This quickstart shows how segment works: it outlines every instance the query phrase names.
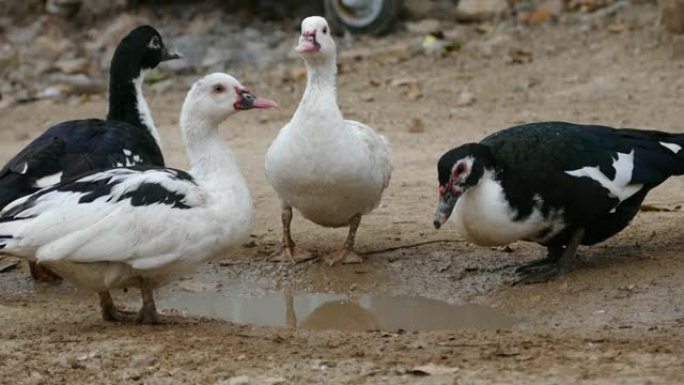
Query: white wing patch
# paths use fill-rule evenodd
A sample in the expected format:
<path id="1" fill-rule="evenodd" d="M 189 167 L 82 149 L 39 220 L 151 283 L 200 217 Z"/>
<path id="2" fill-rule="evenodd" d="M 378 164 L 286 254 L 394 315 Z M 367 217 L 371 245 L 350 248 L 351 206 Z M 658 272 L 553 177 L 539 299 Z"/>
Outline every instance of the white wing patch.
<path id="1" fill-rule="evenodd" d="M 659 142 L 659 144 L 668 149 L 674 153 L 677 154 L 682 148 L 680 145 L 672 143 L 664 142 Z"/>
<path id="2" fill-rule="evenodd" d="M 564 171 L 569 175 L 576 177 L 588 177 L 598 182 L 603 187 L 608 190 L 611 196 L 618 199 L 621 202 L 629 198 L 640 190 L 644 186 L 641 184 L 630 184 L 634 166 L 634 150 L 628 154 L 618 153 L 616 159 L 614 159 L 612 165 L 615 170 L 615 176 L 612 180 L 600 171 L 599 167 L 584 167 L 580 169 L 571 171 Z"/>
<path id="3" fill-rule="evenodd" d="M 63 174 L 62 172 L 57 172 L 59 173 L 52 174 L 36 180 L 34 183 L 34 187 L 41 188 L 43 188 L 51 186 L 56 184 L 59 183 Z"/>

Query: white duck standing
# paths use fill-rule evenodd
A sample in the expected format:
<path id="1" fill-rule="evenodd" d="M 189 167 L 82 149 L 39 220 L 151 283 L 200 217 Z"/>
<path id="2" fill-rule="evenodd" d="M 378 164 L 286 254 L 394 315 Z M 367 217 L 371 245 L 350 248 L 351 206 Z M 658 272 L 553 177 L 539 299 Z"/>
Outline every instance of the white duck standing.
<path id="1" fill-rule="evenodd" d="M 66 181 L 10 203 L 0 214 L 0 251 L 44 264 L 75 285 L 99 293 L 103 319 L 108 320 L 134 320 L 144 323 L 157 323 L 159 319 L 153 296 L 154 289 L 193 270 L 200 263 L 245 240 L 250 232 L 253 213 L 249 191 L 232 153 L 219 137 L 218 125 L 238 110 L 274 107 L 275 102 L 256 98 L 229 74 L 215 73 L 202 78 L 193 85 L 183 104 L 180 123 L 191 165 L 190 173 L 168 168 L 148 166 L 129 168 L 115 168 L 91 173 L 70 181 Z M 130 286 L 141 288 L 143 305 L 136 317 L 115 309 L 109 290 Z"/>
<path id="2" fill-rule="evenodd" d="M 307 86 L 301 101 L 291 121 L 283 127 L 267 152 L 265 166 L 267 178 L 277 192 L 281 203 L 283 232 L 282 249 L 272 260 L 296 262 L 312 258 L 308 252 L 295 248 L 290 231 L 293 207 L 307 219 L 322 226 L 331 227 L 349 226 L 348 236 L 342 249 L 327 256 L 326 261 L 332 265 L 337 262 L 354 263 L 362 262 L 361 258 L 353 249 L 355 235 L 362 216 L 378 206 L 384 189 L 388 186 L 392 169 L 388 143 L 385 138 L 377 134 L 369 127 L 361 123 L 344 119 L 337 103 L 336 92 L 336 47 L 326 20 L 314 15 L 303 20 L 298 44 L 295 49 L 305 61 L 308 73 Z"/>

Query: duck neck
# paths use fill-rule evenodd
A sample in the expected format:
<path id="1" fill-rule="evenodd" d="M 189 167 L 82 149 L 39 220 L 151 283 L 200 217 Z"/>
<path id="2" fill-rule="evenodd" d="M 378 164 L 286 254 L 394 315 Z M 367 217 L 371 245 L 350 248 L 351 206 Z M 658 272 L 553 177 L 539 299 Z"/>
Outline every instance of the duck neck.
<path id="1" fill-rule="evenodd" d="M 108 120 L 115 120 L 125 122 L 138 127 L 144 128 L 154 138 L 158 145 L 160 144 L 159 136 L 147 103 L 142 92 L 142 88 L 144 73 L 137 63 L 132 63 L 125 60 L 120 60 L 115 56 L 111 63 L 110 72 L 109 97 L 109 111 L 107 117 Z"/>
<path id="2" fill-rule="evenodd" d="M 202 119 L 194 119 L 190 117 L 181 117 L 181 124 L 183 128 L 183 134 L 191 167 L 191 173 L 198 183 L 209 187 L 214 186 L 219 189 L 233 188 L 237 179 L 239 185 L 245 183 L 232 150 L 219 136 L 217 125 Z"/>
<path id="3" fill-rule="evenodd" d="M 298 126 L 305 127 L 309 126 L 308 122 L 315 123 L 311 126 L 321 127 L 320 122 L 326 122 L 333 123 L 337 121 L 343 122 L 343 118 L 338 106 L 336 94 L 336 75 L 337 69 L 335 56 L 331 58 L 306 61 L 307 73 L 307 83 L 305 91 L 300 103 L 292 119 Z"/>

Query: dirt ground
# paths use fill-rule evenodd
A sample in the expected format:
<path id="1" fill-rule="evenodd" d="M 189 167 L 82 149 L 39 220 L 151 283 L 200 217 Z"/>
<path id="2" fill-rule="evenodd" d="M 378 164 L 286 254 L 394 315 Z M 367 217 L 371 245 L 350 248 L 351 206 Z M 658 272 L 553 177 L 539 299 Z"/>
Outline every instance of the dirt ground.
<path id="1" fill-rule="evenodd" d="M 255 201 L 256 219 L 251 242 L 222 259 L 203 265 L 195 275 L 159 291 L 158 296 L 163 312 L 178 314 L 183 310 L 164 306 L 164 300 L 178 295 L 195 296 L 213 292 L 253 298 L 280 293 L 368 293 L 391 296 L 410 295 L 441 300 L 455 305 L 480 304 L 519 321 L 512 327 L 495 330 L 405 331 L 389 330 L 357 332 L 237 324 L 188 315 L 176 324 L 149 327 L 102 322 L 94 295 L 77 291 L 66 284 L 48 285 L 28 281 L 26 265 L 0 276 L 0 384 L 324 384 L 684 384 L 684 256 L 682 179 L 673 178 L 650 194 L 647 203 L 670 211 L 642 211 L 629 228 L 607 242 L 580 252 L 590 262 L 561 279 L 545 284 L 509 287 L 515 264 L 542 256 L 543 248 L 532 244 L 514 243 L 510 252 L 464 244 L 449 226 L 438 231 L 431 226 L 436 202 L 436 159 L 448 149 L 517 123 L 545 120 L 561 120 L 683 132 L 684 59 L 676 50 L 680 43 L 657 30 L 654 5 L 626 7 L 615 19 L 587 20 L 531 26 L 454 25 L 464 44 L 463 49 L 442 59 L 393 49 L 422 38 L 405 32 L 381 39 L 364 38 L 356 43 L 358 55 L 343 54 L 338 97 L 347 117 L 368 122 L 390 139 L 395 166 L 391 184 L 380 207 L 363 219 L 357 240 L 358 250 L 369 254 L 365 265 L 330 267 L 315 261 L 294 266 L 265 262 L 265 257 L 276 250 L 280 232 L 277 198 L 263 176 L 263 160 L 268 145 L 293 112 L 305 85 L 302 77 L 283 81 L 283 69 L 258 73 L 242 68 L 237 75 L 259 95 L 278 100 L 281 109 L 237 114 L 222 126 L 223 135 L 235 149 Z M 0 161 L 4 161 L 51 124 L 70 119 L 105 115 L 106 101 L 101 97 L 76 105 L 45 101 L 3 109 L 0 136 Z M 176 123 L 183 92 L 146 95 L 163 138 L 163 146 L 169 165 L 186 168 L 187 161 Z M 321 254 L 341 246 L 346 230 L 323 229 L 296 217 L 293 227 L 297 243 Z M 430 363 L 443 370 L 443 374 L 423 375 L 412 368 Z M 459 95 L 465 91 L 475 96 L 473 104 L 459 107 Z M 117 293 L 117 300 L 136 300 L 135 293 Z M 361 47 L 372 47 L 376 55 L 364 57 Z M 297 74 L 301 64 L 285 70 Z"/>

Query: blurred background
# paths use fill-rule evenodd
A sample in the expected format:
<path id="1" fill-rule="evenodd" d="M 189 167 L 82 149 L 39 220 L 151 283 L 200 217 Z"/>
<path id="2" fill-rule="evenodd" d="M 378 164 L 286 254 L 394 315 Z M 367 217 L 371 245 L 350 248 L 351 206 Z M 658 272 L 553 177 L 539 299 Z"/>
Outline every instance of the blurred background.
<path id="1" fill-rule="evenodd" d="M 245 67 L 258 70 L 274 69 L 297 60 L 291 51 L 300 20 L 309 15 L 325 15 L 331 22 L 334 32 L 342 37 L 340 45 L 344 48 L 363 46 L 371 47 L 386 46 L 404 40 L 408 52 L 444 55 L 459 50 L 468 39 L 458 25 L 478 25 L 480 35 L 499 28 L 552 23 L 592 24 L 600 20 L 610 20 L 625 7 L 647 3 L 657 4 L 655 0 L 357 0 L 278 1 L 264 0 L 246 2 L 234 0 L 214 1 L 134 0 L 33 0 L 17 1 L 3 0 L 0 6 L 0 108 L 47 98 L 64 99 L 103 96 L 106 92 L 108 65 L 116 44 L 130 30 L 138 25 L 148 23 L 159 29 L 167 44 L 183 53 L 186 59 L 167 63 L 146 78 L 153 92 L 162 92 L 175 85 L 184 88 L 188 83 L 170 81 L 170 75 L 187 75 L 218 71 L 238 72 Z M 659 11 L 657 25 L 674 34 L 684 32 L 684 0 L 662 0 L 657 3 Z M 524 49 L 510 60 L 527 61 Z M 626 27 L 617 23 L 611 27 L 617 30 Z"/>

